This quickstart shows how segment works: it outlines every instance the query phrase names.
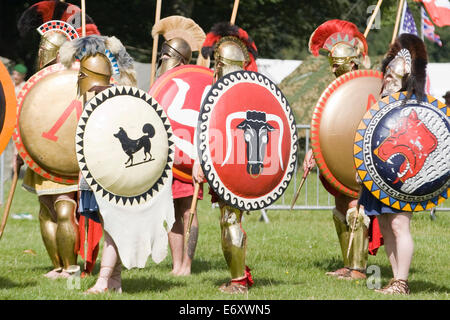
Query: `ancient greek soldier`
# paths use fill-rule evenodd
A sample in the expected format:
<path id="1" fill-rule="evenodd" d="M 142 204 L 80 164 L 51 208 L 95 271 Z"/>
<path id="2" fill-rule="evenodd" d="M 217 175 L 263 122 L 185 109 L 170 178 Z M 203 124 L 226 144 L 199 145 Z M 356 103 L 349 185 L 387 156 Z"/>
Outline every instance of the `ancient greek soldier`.
<path id="1" fill-rule="evenodd" d="M 369 239 L 368 238 L 368 231 L 370 219 L 363 214 L 358 215 L 356 210 L 357 200 L 336 190 L 321 174 L 320 179 L 326 190 L 334 196 L 335 202 L 335 207 L 333 210 L 333 218 L 340 245 L 342 252 L 344 267 L 332 272 L 327 272 L 327 275 L 335 276 L 339 278 L 348 279 L 362 279 L 366 277 L 365 272 L 367 264 Z M 333 73 L 338 77 L 350 71 L 358 69 L 363 66 L 368 67 L 368 49 L 366 40 L 363 34 L 361 34 L 353 23 L 341 20 L 330 20 L 319 26 L 312 34 L 309 41 L 309 50 L 315 57 L 322 53 L 328 57 L 329 63 Z M 308 150 L 303 166 L 305 171 L 311 168 L 315 165 L 312 150 Z M 356 223 L 354 239 L 349 253 L 347 256 L 351 227 L 356 216 L 360 217 Z"/>
<path id="2" fill-rule="evenodd" d="M 201 47 L 206 36 L 204 32 L 193 20 L 180 16 L 171 16 L 160 20 L 153 26 L 152 31 L 153 38 L 158 34 L 162 34 L 165 40 L 162 45 L 159 56 L 156 75 L 160 77 L 166 72 L 176 67 L 189 64 L 191 62 L 192 52 L 200 51 Z M 198 236 L 198 222 L 197 215 L 195 215 L 192 224 L 191 232 L 187 250 L 183 253 L 184 239 L 186 235 L 187 225 L 182 222 L 189 221 L 190 209 L 194 192 L 194 187 L 192 182 L 183 181 L 174 176 L 172 184 L 172 191 L 174 200 L 175 214 L 175 222 L 172 229 L 169 233 L 169 242 L 172 254 L 173 266 L 171 273 L 175 275 L 189 275 L 191 271 L 191 266 L 196 247 Z M 197 65 L 209 66 L 209 59 L 205 59 L 199 54 L 197 61 Z M 200 189 L 198 199 L 203 199 L 203 193 Z"/>
<path id="3" fill-rule="evenodd" d="M 96 94 L 110 87 L 111 78 L 113 74 L 113 70 L 118 70 L 120 73 L 119 84 L 136 86 L 136 78 L 133 63 L 133 59 L 129 56 L 121 42 L 116 37 L 107 37 L 95 35 L 91 35 L 63 45 L 60 51 L 61 63 L 69 68 L 76 59 L 80 59 L 80 68 L 78 78 L 78 91 L 80 96 L 85 95 L 87 101 Z M 111 290 L 121 292 L 121 263 L 116 246 L 114 241 L 108 232 L 104 231 L 104 245 L 102 255 L 101 266 L 99 276 L 95 285 L 86 292 L 90 293 L 99 293 Z M 82 178 L 80 182 L 81 195 L 80 198 L 80 213 L 90 217 L 96 221 L 103 222 L 99 214 L 100 210 L 94 195 L 86 181 Z"/>
<path id="4" fill-rule="evenodd" d="M 40 206 L 39 217 L 42 239 L 55 269 L 44 275 L 49 278 L 67 277 L 80 269 L 77 263 L 77 254 L 79 243 L 78 225 L 76 219 L 77 204 L 76 200 L 77 183 L 69 184 L 54 182 L 42 176 L 27 168 L 22 186 L 27 190 L 38 195 Z M 79 7 L 57 1 L 43 1 L 35 4 L 24 12 L 18 22 L 19 33 L 23 36 L 29 31 L 38 27 L 47 22 L 52 20 L 59 23 L 67 29 L 75 29 L 65 21 L 74 21 L 81 18 Z M 42 35 L 39 47 L 37 66 L 38 70 L 58 62 L 58 52 L 61 45 L 70 40 L 67 33 L 57 28 L 48 30 L 44 29 L 39 31 Z M 87 17 L 89 33 L 99 33 L 91 18 Z M 79 27 L 76 33 L 81 32 Z"/>
<path id="5" fill-rule="evenodd" d="M 383 203 L 378 199 L 363 185 L 360 203 L 364 208 L 365 213 L 370 216 L 377 216 L 384 241 L 386 252 L 392 267 L 393 277 L 385 287 L 376 291 L 386 294 L 409 294 L 408 275 L 413 253 L 414 244 L 410 231 L 410 223 L 412 216 L 412 212 L 405 212 L 391 207 Z M 400 91 L 407 91 L 407 99 L 414 93 L 420 102 L 425 95 L 427 52 L 423 41 L 417 36 L 410 34 L 401 34 L 390 47 L 382 64 L 382 71 L 384 76 L 381 96 L 384 97 Z"/>
<path id="6" fill-rule="evenodd" d="M 225 22 L 215 24 L 207 35 L 202 48 L 202 57 L 214 59 L 214 81 L 231 72 L 241 70 L 257 71 L 256 63 L 257 51 L 256 47 L 252 39 L 248 36 L 247 32 L 237 26 Z M 221 199 L 216 194 L 212 193 L 212 202 L 218 202 L 221 214 L 220 218 L 222 250 L 231 275 L 231 281 L 225 283 L 218 288 L 224 293 L 245 293 L 253 283 L 249 267 L 245 265 L 247 236 L 241 225 L 243 211 L 227 204 Z M 193 167 L 193 177 L 199 182 L 203 181 L 204 175 L 198 163 Z"/>

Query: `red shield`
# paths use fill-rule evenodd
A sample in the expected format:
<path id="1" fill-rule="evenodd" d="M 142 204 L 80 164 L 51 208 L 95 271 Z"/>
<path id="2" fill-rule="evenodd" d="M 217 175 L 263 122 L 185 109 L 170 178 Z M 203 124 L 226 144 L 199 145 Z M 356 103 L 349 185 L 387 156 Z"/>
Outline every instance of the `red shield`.
<path id="1" fill-rule="evenodd" d="M 0 154 L 5 149 L 10 139 L 13 132 L 16 120 L 16 99 L 14 85 L 11 79 L 11 77 L 8 71 L 0 60 L 0 131 Z"/>
<path id="2" fill-rule="evenodd" d="M 207 94 L 212 84 L 213 78 L 213 72 L 209 69 L 204 67 L 193 65 L 187 65 L 175 68 L 165 73 L 159 78 L 150 89 L 149 94 L 162 106 L 170 121 L 173 130 L 175 145 L 175 156 L 173 168 L 174 177 L 187 182 L 192 182 L 191 174 L 196 151 L 194 145 L 194 137 L 198 119 L 198 115 L 203 97 Z"/>
<path id="3" fill-rule="evenodd" d="M 256 72 L 239 71 L 228 74 L 215 83 L 203 102 L 199 120 L 198 137 L 199 154 L 202 168 L 210 185 L 222 199 L 230 204 L 243 210 L 257 210 L 268 206 L 281 196 L 292 177 L 296 160 L 297 138 L 295 121 L 290 106 L 282 93 L 273 82 L 266 77 Z"/>

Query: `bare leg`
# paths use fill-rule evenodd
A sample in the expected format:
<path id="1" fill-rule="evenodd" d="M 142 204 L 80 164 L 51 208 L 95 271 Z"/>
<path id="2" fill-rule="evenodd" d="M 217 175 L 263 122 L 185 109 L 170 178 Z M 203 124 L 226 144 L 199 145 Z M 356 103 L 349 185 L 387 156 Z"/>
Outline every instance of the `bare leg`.
<path id="1" fill-rule="evenodd" d="M 394 279 L 404 280 L 408 280 L 409 271 L 412 259 L 414 249 L 414 245 L 412 237 L 410 231 L 410 222 L 412 215 L 412 213 L 403 212 L 398 214 L 393 214 L 391 220 L 391 226 L 395 239 L 395 245 L 396 243 L 395 251 L 397 266 L 397 271 Z"/>
<path id="2" fill-rule="evenodd" d="M 190 275 L 192 262 L 194 256 L 198 238 L 199 225 L 197 215 L 196 213 L 193 218 L 189 238 L 187 241 L 187 247 L 184 253 L 183 258 L 183 263 L 179 275 Z M 183 247 L 188 227 L 188 223 L 190 215 L 190 208 L 192 200 L 192 197 L 188 197 L 183 203 L 182 212 L 183 210 L 183 219 L 186 223 L 184 224 L 184 228 Z"/>
<path id="3" fill-rule="evenodd" d="M 182 198 L 174 199 L 175 209 L 175 222 L 172 229 L 169 233 L 169 243 L 171 248 L 173 264 L 172 274 L 177 275 L 190 275 L 192 260 L 194 255 L 198 237 L 198 220 L 196 214 L 194 217 L 191 228 L 190 238 L 188 242 L 186 252 L 184 252 L 184 243 L 187 230 L 190 213 L 190 208 L 192 200 L 192 197 L 186 197 Z"/>
<path id="4" fill-rule="evenodd" d="M 380 214 L 378 218 L 380 229 L 383 236 L 385 249 L 387 256 L 391 264 L 393 274 L 393 278 L 396 278 L 398 271 L 396 253 L 396 242 L 394 234 L 392 230 L 391 225 L 392 214 Z"/>
<path id="5" fill-rule="evenodd" d="M 171 230 L 168 234 L 169 243 L 171 250 L 172 255 L 173 267 L 171 273 L 175 275 L 179 273 L 182 265 L 183 253 L 183 235 L 184 227 L 183 218 L 183 214 L 180 209 L 180 199 L 174 199 L 175 221 Z"/>
<path id="6" fill-rule="evenodd" d="M 116 247 L 113 240 L 108 233 L 104 230 L 104 244 L 102 256 L 101 265 L 99 276 L 94 286 L 86 291 L 86 293 L 91 294 L 103 293 L 111 289 L 121 292 L 121 287 L 120 264 L 121 264 Z"/>

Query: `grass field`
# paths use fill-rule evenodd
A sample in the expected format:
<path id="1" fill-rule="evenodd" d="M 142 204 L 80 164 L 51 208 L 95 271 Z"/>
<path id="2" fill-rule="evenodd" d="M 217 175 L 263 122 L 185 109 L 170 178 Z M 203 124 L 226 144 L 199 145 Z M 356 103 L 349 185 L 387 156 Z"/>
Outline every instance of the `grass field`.
<path id="1" fill-rule="evenodd" d="M 36 197 L 18 187 L 10 214 L 27 212 L 33 215 L 33 220 L 15 220 L 10 218 L 0 244 L 0 299 L 74 299 L 78 300 L 105 299 L 200 300 L 207 299 L 218 300 L 237 299 L 268 300 L 329 299 L 449 299 L 450 289 L 450 232 L 450 213 L 438 212 L 436 221 L 430 220 L 428 213 L 415 214 L 412 223 L 415 251 L 410 274 L 411 295 L 407 297 L 394 297 L 381 295 L 368 288 L 366 281 L 351 281 L 339 280 L 326 276 L 324 272 L 341 267 L 340 251 L 330 211 L 268 211 L 270 223 L 260 222 L 260 212 L 256 211 L 245 217 L 243 224 L 248 236 L 247 264 L 251 269 L 255 283 L 247 295 L 228 296 L 218 291 L 218 286 L 230 278 L 220 247 L 219 209 L 211 209 L 209 197 L 199 203 L 199 239 L 191 277 L 174 277 L 169 274 L 171 267 L 171 257 L 169 251 L 166 259 L 158 265 L 149 260 L 145 269 L 123 270 L 123 294 L 112 293 L 88 297 L 82 293 L 94 284 L 99 270 L 99 260 L 94 271 L 94 276 L 79 280 L 79 287 L 76 280 L 48 280 L 42 275 L 51 269 L 51 264 L 41 239 L 37 217 L 38 205 Z M 382 284 L 386 283 L 392 276 L 389 263 L 382 247 L 376 256 L 369 256 L 369 264 L 380 267 Z M 289 187 L 285 197 L 287 203 L 291 202 L 293 186 Z M 9 190 L 9 184 L 5 184 L 5 195 Z M 34 253 L 27 253 L 29 249 Z"/>

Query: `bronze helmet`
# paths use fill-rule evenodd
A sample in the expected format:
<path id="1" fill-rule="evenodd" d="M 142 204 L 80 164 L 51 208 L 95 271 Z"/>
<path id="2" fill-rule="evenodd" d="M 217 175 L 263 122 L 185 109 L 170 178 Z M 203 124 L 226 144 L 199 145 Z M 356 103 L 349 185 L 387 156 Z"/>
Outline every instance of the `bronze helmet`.
<path id="1" fill-rule="evenodd" d="M 166 41 L 163 43 L 157 69 L 157 77 L 163 74 L 167 71 L 181 65 L 189 64 L 192 56 L 192 51 L 187 41 L 181 38 L 176 37 Z"/>
<path id="2" fill-rule="evenodd" d="M 225 75 L 229 73 L 234 71 L 243 70 L 250 60 L 249 56 L 248 51 L 244 43 L 236 37 L 232 36 L 227 36 L 221 38 L 216 45 L 214 53 L 215 66 L 214 67 L 214 79 L 216 80 Z"/>
<path id="3" fill-rule="evenodd" d="M 110 80 L 112 75 L 111 68 L 110 60 L 104 55 L 100 53 L 97 53 L 93 55 L 87 55 L 82 58 L 80 62 L 80 68 L 78 78 L 78 94 L 81 95 L 85 94 L 88 90 L 95 86 L 106 86 L 110 84 Z"/>
<path id="4" fill-rule="evenodd" d="M 39 46 L 37 66 L 39 70 L 49 65 L 56 63 L 57 55 L 60 47 L 68 40 L 66 35 L 63 33 L 55 30 L 55 31 L 46 32 L 46 33 L 42 35 Z"/>

